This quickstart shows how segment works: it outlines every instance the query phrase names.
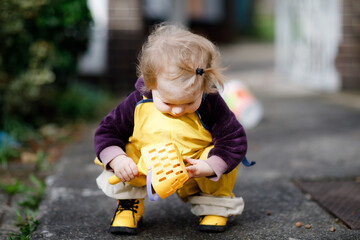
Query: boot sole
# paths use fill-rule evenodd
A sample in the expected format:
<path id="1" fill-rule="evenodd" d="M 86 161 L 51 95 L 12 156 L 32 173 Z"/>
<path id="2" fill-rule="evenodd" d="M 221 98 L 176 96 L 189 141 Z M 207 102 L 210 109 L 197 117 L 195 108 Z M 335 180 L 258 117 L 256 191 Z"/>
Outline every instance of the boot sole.
<path id="1" fill-rule="evenodd" d="M 226 229 L 226 224 L 225 226 L 209 225 L 199 225 L 198 229 L 199 231 L 212 232 L 224 232 Z"/>
<path id="2" fill-rule="evenodd" d="M 134 235 L 138 233 L 137 228 L 121 227 L 110 227 L 109 232 L 113 234 L 129 234 Z"/>
<path id="3" fill-rule="evenodd" d="M 142 222 L 142 217 L 138 222 L 138 227 L 134 228 L 128 227 L 119 227 L 121 226 L 115 227 L 111 226 L 109 229 L 109 232 L 113 234 L 125 234 L 134 235 L 138 233 L 138 228 L 139 226 Z"/>

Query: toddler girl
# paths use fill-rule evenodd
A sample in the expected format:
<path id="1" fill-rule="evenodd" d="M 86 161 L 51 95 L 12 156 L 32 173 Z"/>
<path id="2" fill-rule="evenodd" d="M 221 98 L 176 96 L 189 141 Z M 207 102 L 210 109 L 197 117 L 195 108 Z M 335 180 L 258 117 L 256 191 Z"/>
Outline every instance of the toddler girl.
<path id="1" fill-rule="evenodd" d="M 157 26 L 147 39 L 139 56 L 138 73 L 139 77 L 135 85 L 135 90 L 102 120 L 95 134 L 95 148 L 98 159 L 103 163 L 105 170 L 97 179 L 97 183 L 107 196 L 117 199 L 118 205 L 111 223 L 110 232 L 117 233 L 136 233 L 138 223 L 144 211 L 143 200 L 147 194 L 144 179 L 138 173 L 137 164 L 141 155 L 140 150 L 144 146 L 167 142 L 174 142 L 187 163 L 187 169 L 190 179 L 176 192 L 182 200 L 190 202 L 192 213 L 200 217 L 199 229 L 207 231 L 225 231 L 228 216 L 241 214 L 244 206 L 242 198 L 236 198 L 232 192 L 239 163 L 244 159 L 247 148 L 247 140 L 244 130 L 217 91 L 223 87 L 223 77 L 219 63 L 219 52 L 210 41 L 183 28 L 175 25 L 162 24 Z M 124 183 L 110 185 L 107 180 L 113 173 Z"/>

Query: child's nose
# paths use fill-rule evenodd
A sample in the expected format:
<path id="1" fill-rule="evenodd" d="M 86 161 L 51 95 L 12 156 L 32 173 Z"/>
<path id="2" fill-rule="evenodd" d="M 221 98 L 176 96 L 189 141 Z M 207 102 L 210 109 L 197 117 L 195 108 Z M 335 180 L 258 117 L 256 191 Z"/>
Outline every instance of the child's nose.
<path id="1" fill-rule="evenodd" d="M 174 106 L 172 109 L 172 113 L 174 116 L 178 116 L 183 114 L 184 112 L 184 107 L 182 106 Z"/>

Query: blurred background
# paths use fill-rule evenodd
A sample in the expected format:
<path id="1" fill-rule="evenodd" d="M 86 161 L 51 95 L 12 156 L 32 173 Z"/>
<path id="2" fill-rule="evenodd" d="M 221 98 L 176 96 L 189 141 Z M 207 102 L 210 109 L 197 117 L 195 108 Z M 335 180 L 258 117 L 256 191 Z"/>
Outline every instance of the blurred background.
<path id="1" fill-rule="evenodd" d="M 229 79 L 242 84 L 235 87 L 245 91 L 255 104 L 251 127 L 256 126 L 262 117 L 262 106 L 250 92 L 268 92 L 272 89 L 281 89 L 288 94 L 296 94 L 289 87 L 306 92 L 334 93 L 344 91 L 356 92 L 360 87 L 360 4 L 357 0 L 299 1 L 273 0 L 266 1 L 254 0 L 117 0 L 74 0 L 1 0 L 0 5 L 0 141 L 0 163 L 4 166 L 13 158 L 34 161 L 39 158 L 39 150 L 51 148 L 53 142 L 63 139 L 72 131 L 63 127 L 92 119 L 98 119 L 133 89 L 136 78 L 137 56 L 143 42 L 154 24 L 165 21 L 180 22 L 194 32 L 203 35 L 218 45 L 222 54 L 223 65 L 228 67 L 226 74 Z M 23 157 L 19 151 L 14 151 L 13 147 L 25 148 L 30 153 Z M 237 113 L 243 116 L 252 114 Z"/>
<path id="2" fill-rule="evenodd" d="M 136 77 L 136 61 L 139 50 L 152 25 L 163 21 L 180 22 L 194 32 L 206 36 L 220 47 L 223 54 L 223 64 L 229 67 L 228 76 L 245 82 L 250 78 L 240 75 L 246 71 L 252 76 L 264 69 L 271 70 L 272 74 L 250 79 L 255 88 L 272 85 L 281 78 L 286 84 L 293 83 L 306 89 L 327 92 L 360 89 L 359 3 L 355 0 L 301 1 L 271 0 L 267 1 L 233 0 L 171 0 L 81 0 L 77 1 L 63 0 L 27 0 L 23 1 L 3 0 L 0 4 L 0 38 L 2 43 L 0 47 L 0 130 L 22 142 L 26 141 L 25 133 L 34 134 L 32 128 L 37 129 L 50 123 L 66 123 L 70 121 L 99 116 L 97 106 L 102 106 L 111 94 L 124 94 L 132 90 Z"/>
<path id="3" fill-rule="evenodd" d="M 205 36 L 219 46 L 222 53 L 223 65 L 228 66 L 227 75 L 230 79 L 243 82 L 256 92 L 276 86 L 281 87 L 293 85 L 305 92 L 315 91 L 329 93 L 360 89 L 360 27 L 360 4 L 356 0 L 300 1 L 272 0 L 267 1 L 233 0 L 105 0 L 101 1 L 91 0 L 26 0 L 22 1 L 2 0 L 0 4 L 0 103 L 1 114 L 0 121 L 1 144 L 0 159 L 5 167 L 8 157 L 16 154 L 7 149 L 7 145 L 19 145 L 33 148 L 37 151 L 40 143 L 57 131 L 59 126 L 100 117 L 113 96 L 120 97 L 130 92 L 136 80 L 137 55 L 152 26 L 163 21 L 180 22 L 194 32 Z"/>
<path id="4" fill-rule="evenodd" d="M 136 79 L 137 56 L 143 42 L 154 24 L 166 21 L 181 23 L 192 31 L 208 38 L 221 49 L 223 65 L 228 67 L 226 75 L 238 91 L 235 95 L 225 91 L 224 96 L 232 104 L 241 98 L 246 106 L 239 106 L 238 118 L 250 129 L 256 127 L 262 119 L 264 110 L 262 102 L 264 94 L 280 96 L 310 96 L 314 93 L 337 97 L 339 93 L 350 92 L 358 96 L 360 87 L 360 2 L 356 0 L 266 0 L 76 0 L 0 0 L 0 171 L 2 178 L 1 188 L 12 196 L 16 191 L 28 193 L 28 189 L 13 179 L 24 179 L 33 173 L 42 180 L 48 173 L 49 164 L 56 161 L 63 146 L 75 139 L 82 123 L 97 122 L 128 93 L 133 90 Z M 31 182 L 35 183 L 36 195 L 31 198 L 34 204 L 29 206 L 36 209 L 45 186 L 32 175 Z M 359 109 L 360 104 L 349 97 L 348 103 Z M 250 152 L 257 147 L 254 143 Z M 244 112 L 247 107 L 250 113 Z M 251 115 L 249 119 L 242 118 Z"/>
<path id="5" fill-rule="evenodd" d="M 102 1 L 88 0 L 71 1 L 63 0 L 20 1 L 4 0 L 0 4 L 0 35 L 2 43 L 0 47 L 0 104 L 1 110 L 0 129 L 8 133 L 15 123 L 39 127 L 50 122 L 68 121 L 67 116 L 72 119 L 81 118 L 83 114 L 96 115 L 93 104 L 106 98 L 104 90 L 117 94 L 130 92 L 136 80 L 136 59 L 140 48 L 152 25 L 163 21 L 180 22 L 196 33 L 206 36 L 220 47 L 223 52 L 223 61 L 225 66 L 229 66 L 229 73 L 268 68 L 276 70 L 277 77 L 281 77 L 287 81 L 312 90 L 333 92 L 360 87 L 359 31 L 359 3 L 353 0 L 307 1 L 291 1 L 281 0 L 261 1 L 239 0 L 172 0 L 106 0 Z M 266 84 L 268 80 L 262 79 L 261 85 Z"/>
<path id="6" fill-rule="evenodd" d="M 206 36 L 220 46 L 245 42 L 253 43 L 260 41 L 269 41 L 274 49 L 274 58 L 277 72 L 285 76 L 289 80 L 316 90 L 333 92 L 343 89 L 358 88 L 360 84 L 358 77 L 359 32 L 358 28 L 359 20 L 359 4 L 352 0 L 308 1 L 283 1 L 217 0 L 173 1 L 158 0 L 126 1 L 111 0 L 98 3 L 89 1 L 89 5 L 93 14 L 94 23 L 91 36 L 90 47 L 85 58 L 81 60 L 80 73 L 92 77 L 94 83 L 108 84 L 119 89 L 132 88 L 134 80 L 134 67 L 138 50 L 152 25 L 163 21 L 180 22 L 196 33 Z M 238 53 L 238 58 L 247 59 L 251 54 L 244 56 Z M 235 66 L 243 69 L 249 66 Z M 224 61 L 229 62 L 224 55 Z"/>

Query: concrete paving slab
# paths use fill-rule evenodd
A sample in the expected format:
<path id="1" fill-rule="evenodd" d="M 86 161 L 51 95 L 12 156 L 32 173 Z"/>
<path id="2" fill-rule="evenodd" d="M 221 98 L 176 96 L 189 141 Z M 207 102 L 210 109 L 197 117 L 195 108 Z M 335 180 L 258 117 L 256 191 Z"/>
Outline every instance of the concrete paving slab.
<path id="1" fill-rule="evenodd" d="M 229 222 L 229 228 L 226 232 L 219 234 L 197 232 L 196 227 L 198 219 L 190 213 L 188 205 L 183 203 L 174 195 L 154 203 L 146 200 L 145 207 L 144 220 L 136 239 L 213 239 L 214 237 L 222 239 L 359 239 L 360 232 L 348 229 L 341 223 L 336 223 L 334 218 L 314 202 L 310 200 L 293 184 L 292 180 L 299 179 L 343 178 L 358 175 L 360 167 L 358 142 L 360 142 L 360 111 L 330 103 L 320 97 L 265 97 L 261 98 L 265 111 L 264 120 L 255 128 L 247 131 L 249 142 L 248 159 L 257 161 L 257 165 L 251 168 L 240 167 L 234 193 L 244 198 L 246 207 L 242 216 L 232 217 Z M 47 193 L 39 212 L 40 224 L 32 239 L 119 239 L 106 231 L 116 205 L 114 201 L 105 197 L 96 187 L 95 179 L 101 170 L 92 163 L 94 155 L 92 147 L 93 125 L 84 134 L 82 140 L 67 149 L 60 160 L 57 173 L 48 179 Z M 298 228 L 294 224 L 299 221 L 312 226 L 309 230 L 304 227 Z M 335 232 L 330 231 L 331 226 L 335 228 Z M 125 239 L 132 236 L 120 236 Z"/>
<path id="2" fill-rule="evenodd" d="M 245 209 L 243 215 L 230 218 L 227 231 L 219 234 L 198 232 L 196 228 L 199 219 L 190 213 L 188 205 L 183 203 L 174 195 L 166 199 L 155 202 L 145 201 L 144 221 L 137 236 L 116 236 L 106 233 L 116 205 L 114 201 L 102 195 L 94 180 L 101 170 L 92 163 L 94 156 L 92 138 L 95 126 L 91 126 L 85 131 L 81 141 L 67 148 L 59 162 L 56 174 L 48 178 L 46 195 L 38 214 L 40 225 L 33 235 L 33 239 L 212 239 L 345 239 L 360 239 L 360 232 L 349 229 L 306 196 L 293 184 L 293 180 L 302 179 L 311 180 L 356 177 L 360 171 L 360 150 L 358 144 L 360 140 L 360 112 L 355 106 L 349 106 L 349 100 L 340 101 L 342 94 L 335 98 L 316 93 L 291 84 L 278 78 L 273 70 L 273 50 L 271 45 L 262 46 L 248 45 L 240 48 L 228 47 L 225 51 L 224 59 L 234 64 L 227 75 L 231 78 L 245 81 L 264 106 L 264 117 L 257 127 L 247 130 L 249 144 L 248 159 L 258 162 L 255 166 L 250 168 L 240 167 L 234 193 L 245 199 Z M 302 222 L 303 226 L 299 228 L 295 226 L 296 222 Z M 304 228 L 306 224 L 312 225 L 310 229 Z M 240 68 L 249 65 L 257 67 Z M 329 231 L 334 226 L 335 232 Z"/>

